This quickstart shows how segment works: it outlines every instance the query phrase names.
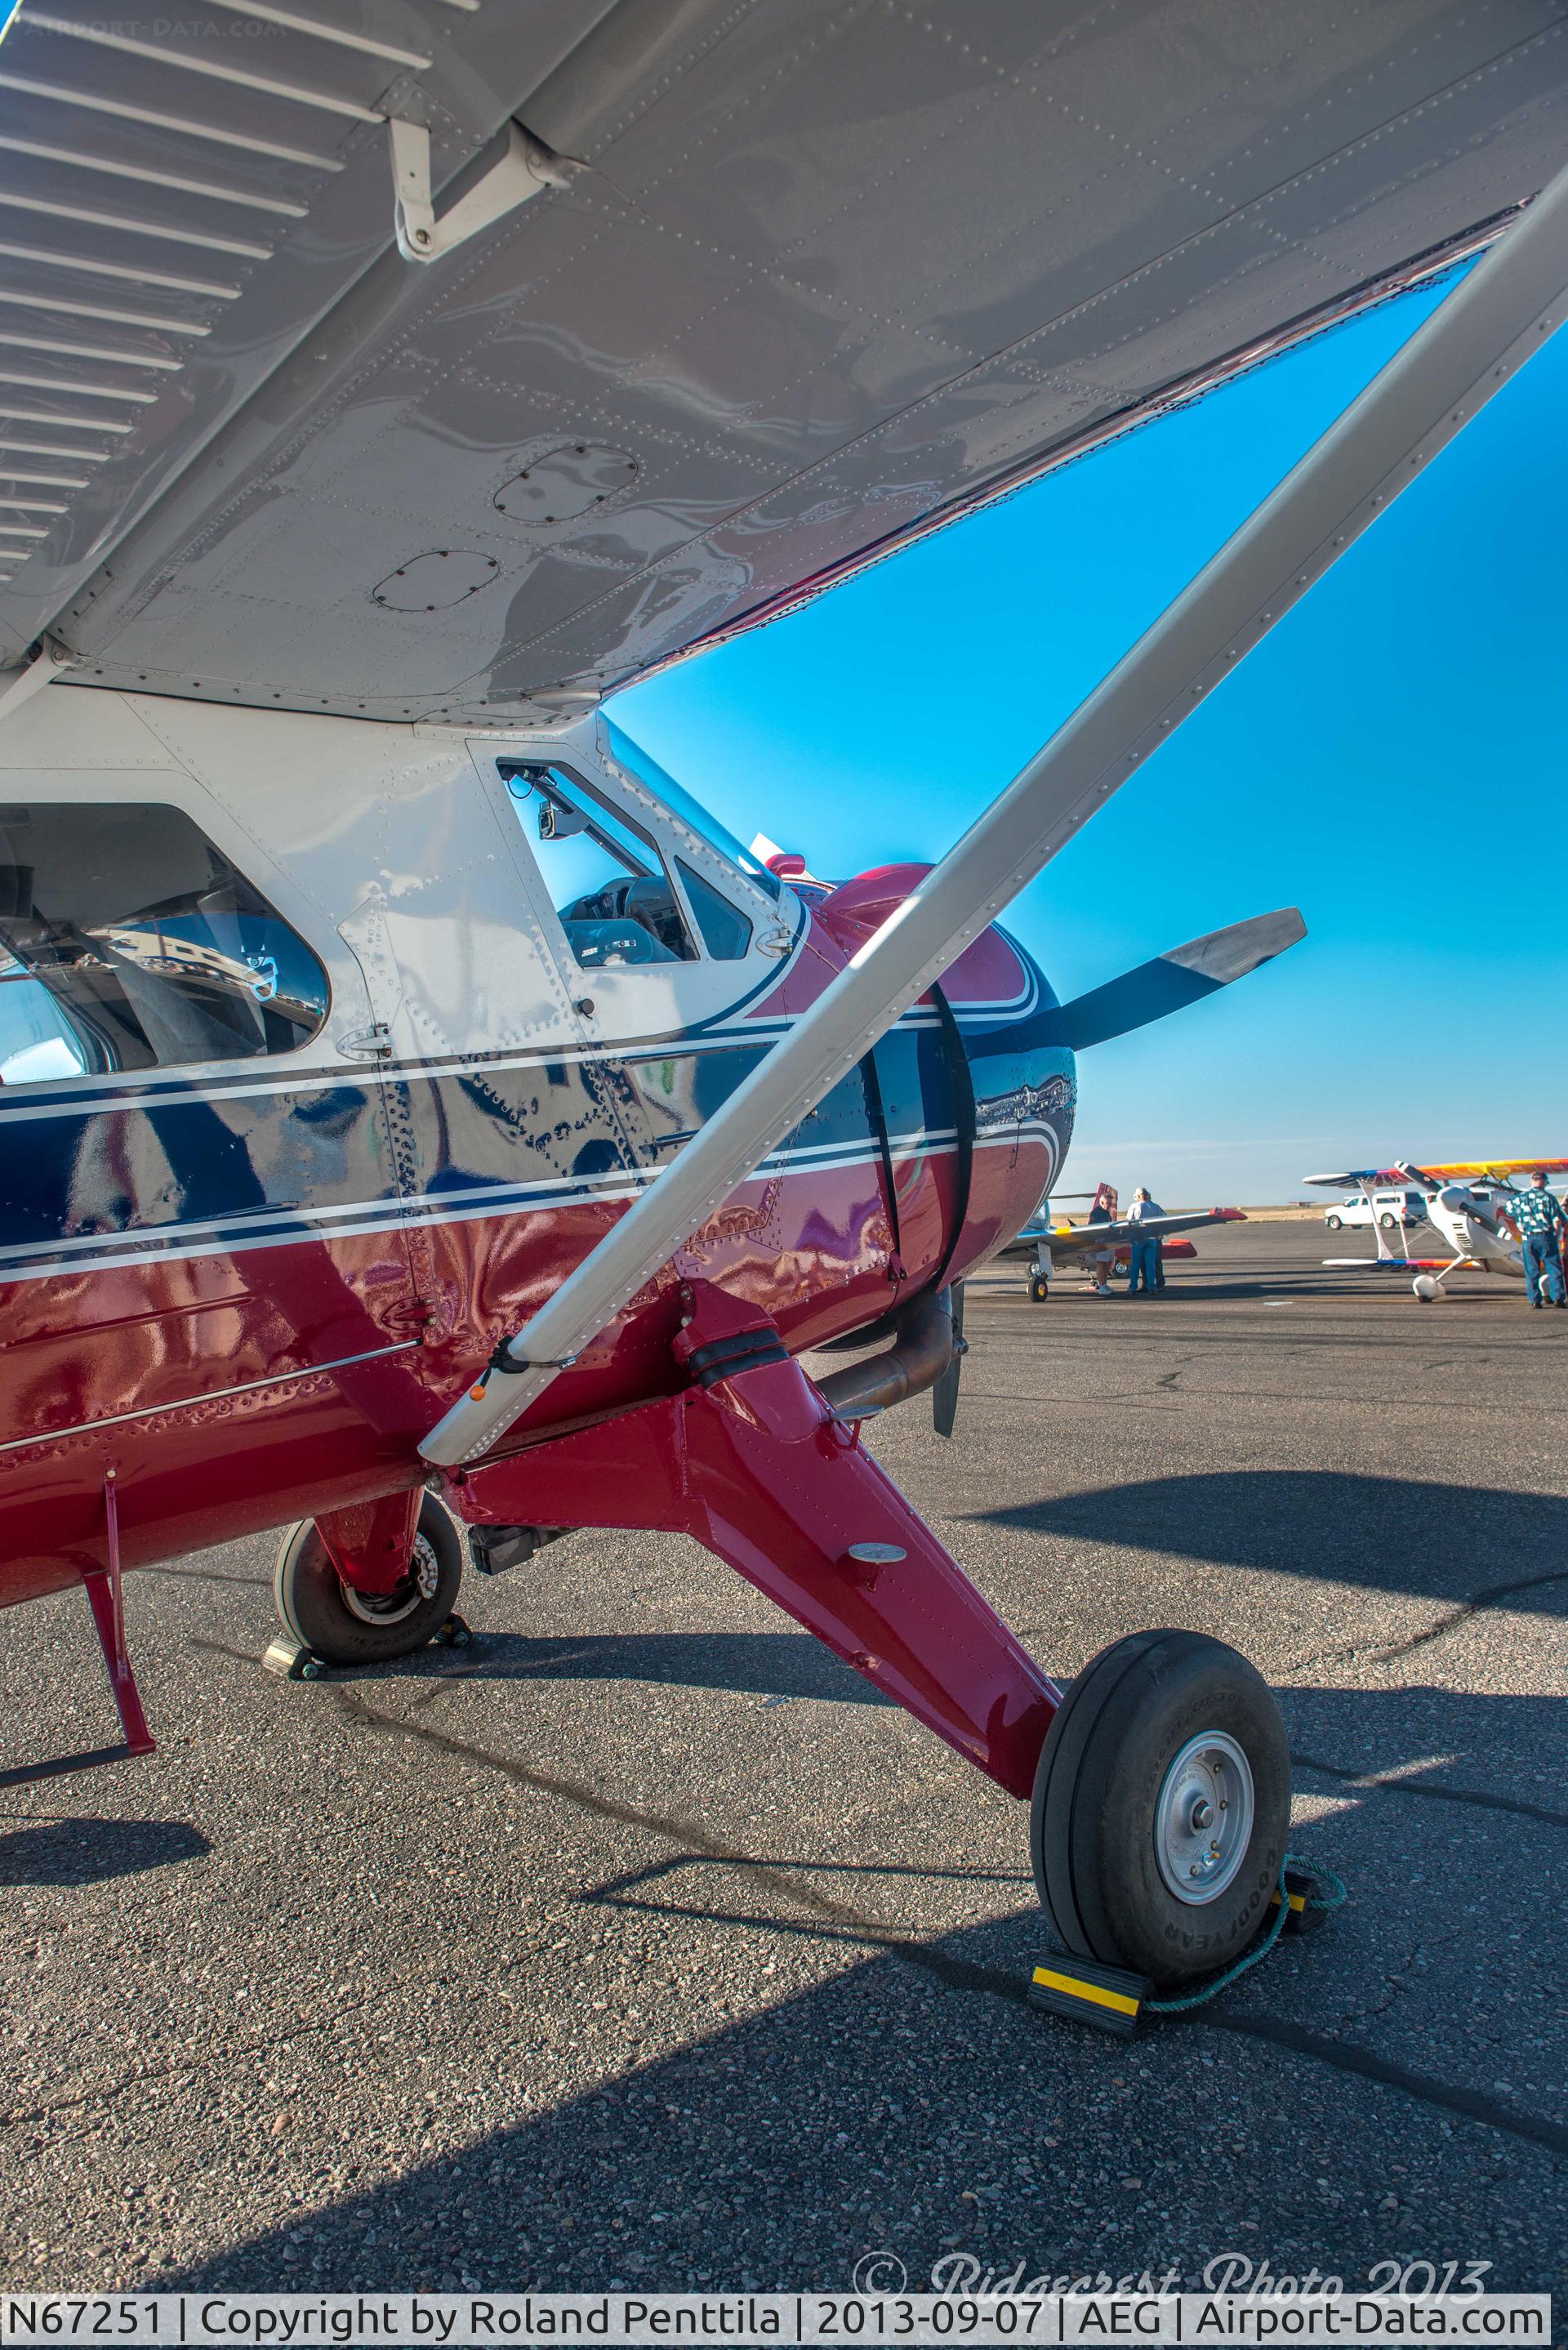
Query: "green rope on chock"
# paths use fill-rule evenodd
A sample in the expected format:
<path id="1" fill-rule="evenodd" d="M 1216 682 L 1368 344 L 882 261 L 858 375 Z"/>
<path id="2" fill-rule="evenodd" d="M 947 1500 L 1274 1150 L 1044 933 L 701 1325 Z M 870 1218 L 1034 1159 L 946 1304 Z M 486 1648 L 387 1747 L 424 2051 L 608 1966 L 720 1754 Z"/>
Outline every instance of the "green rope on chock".
<path id="1" fill-rule="evenodd" d="M 1179 1997 L 1145 2000 L 1143 2008 L 1149 2013 L 1174 2014 L 1192 2010 L 1208 2002 L 1270 1953 L 1283 1930 L 1290 1914 L 1286 1880 L 1288 1871 L 1310 1880 L 1310 1889 L 1304 1897 L 1306 1908 L 1328 1910 L 1341 1907 L 1348 1898 L 1345 1885 L 1334 1872 L 1297 1854 L 1286 1853 L 1280 1866 L 1275 1914 L 1261 1939 L 1231 1965 L 1207 1983 Z"/>

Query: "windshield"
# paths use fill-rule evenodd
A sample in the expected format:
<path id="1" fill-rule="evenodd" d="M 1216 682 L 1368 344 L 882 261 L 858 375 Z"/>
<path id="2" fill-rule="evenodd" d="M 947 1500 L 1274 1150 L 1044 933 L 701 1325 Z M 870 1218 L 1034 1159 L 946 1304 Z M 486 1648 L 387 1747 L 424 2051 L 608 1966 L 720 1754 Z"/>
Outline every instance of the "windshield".
<path id="1" fill-rule="evenodd" d="M 775 876 L 653 759 L 608 720 L 603 722 L 611 754 L 714 850 L 776 901 L 782 886 Z"/>

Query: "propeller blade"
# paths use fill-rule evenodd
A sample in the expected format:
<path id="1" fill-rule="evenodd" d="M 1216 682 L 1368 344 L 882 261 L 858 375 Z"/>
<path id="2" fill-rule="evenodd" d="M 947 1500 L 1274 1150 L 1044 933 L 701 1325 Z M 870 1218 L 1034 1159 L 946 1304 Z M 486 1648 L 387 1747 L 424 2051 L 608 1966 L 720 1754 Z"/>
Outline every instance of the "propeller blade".
<path id="1" fill-rule="evenodd" d="M 953 1433 L 959 1395 L 962 1361 L 967 1349 L 962 1335 L 964 1303 L 964 1284 L 954 1284 L 950 1293 L 954 1350 L 952 1358 L 932 1389 L 932 1413 L 935 1430 L 941 1437 L 950 1439 Z"/>
<path id="2" fill-rule="evenodd" d="M 1211 933 L 1172 950 L 1075 999 L 1047 1017 L 1051 1042 L 1079 1051 L 1133 1031 L 1223 988 L 1283 951 L 1305 935 L 1305 924 L 1298 910 L 1290 908 L 1262 915 Z"/>

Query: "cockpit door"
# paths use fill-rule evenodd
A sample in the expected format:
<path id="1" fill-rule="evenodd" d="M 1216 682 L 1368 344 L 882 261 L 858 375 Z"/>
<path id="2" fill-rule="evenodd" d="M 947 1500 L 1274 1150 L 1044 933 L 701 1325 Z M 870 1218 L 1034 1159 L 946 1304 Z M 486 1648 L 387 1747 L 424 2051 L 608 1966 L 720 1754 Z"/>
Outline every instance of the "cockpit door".
<path id="1" fill-rule="evenodd" d="M 380 799 L 375 854 L 364 897 L 338 926 L 363 974 L 372 1010 L 369 1024 L 348 1024 L 340 1048 L 378 1069 L 391 1162 L 418 1296 L 428 1314 L 426 1366 L 433 1377 L 459 1377 L 494 1337 L 516 1326 L 602 1231 L 605 1209 L 634 1195 L 643 1158 L 641 1123 L 629 1108 L 625 1076 L 576 1003 L 541 915 L 536 884 L 497 779 L 443 744 L 441 756 L 410 765 Z M 446 1367 L 429 1347 L 449 1337 L 462 1351 L 461 1367 Z"/>

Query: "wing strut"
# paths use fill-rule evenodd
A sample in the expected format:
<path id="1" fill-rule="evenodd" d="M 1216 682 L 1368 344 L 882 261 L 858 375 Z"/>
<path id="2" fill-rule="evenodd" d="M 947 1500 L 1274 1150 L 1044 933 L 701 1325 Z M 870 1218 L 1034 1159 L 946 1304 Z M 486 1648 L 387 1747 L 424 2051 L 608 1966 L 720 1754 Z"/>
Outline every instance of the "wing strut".
<path id="1" fill-rule="evenodd" d="M 420 1449 L 431 1461 L 452 1467 L 483 1454 L 738 1185 L 1037 873 L 1546 338 L 1559 322 L 1568 282 L 1568 169 L 1540 195 L 841 972 L 537 1313 L 518 1342 L 504 1343 L 474 1387 L 441 1419 Z"/>

